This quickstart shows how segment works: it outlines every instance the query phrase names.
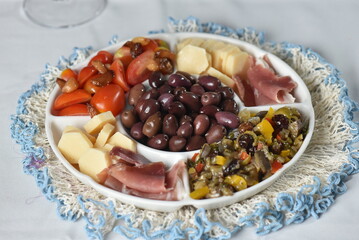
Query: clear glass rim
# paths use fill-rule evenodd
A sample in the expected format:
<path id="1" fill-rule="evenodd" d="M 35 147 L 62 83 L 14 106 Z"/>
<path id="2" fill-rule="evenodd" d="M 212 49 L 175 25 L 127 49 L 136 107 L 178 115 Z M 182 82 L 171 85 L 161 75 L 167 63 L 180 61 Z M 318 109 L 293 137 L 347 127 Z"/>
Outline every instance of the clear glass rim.
<path id="1" fill-rule="evenodd" d="M 103 0 L 103 3 L 97 11 L 90 17 L 84 20 L 70 24 L 65 24 L 56 26 L 54 25 L 44 23 L 33 17 L 29 12 L 26 6 L 27 6 L 28 0 L 24 0 L 22 6 L 22 8 L 27 18 L 34 23 L 43 27 L 50 28 L 58 29 L 61 28 L 69 28 L 77 26 L 82 25 L 92 20 L 97 17 L 103 12 L 107 5 L 108 1 L 109 0 Z"/>

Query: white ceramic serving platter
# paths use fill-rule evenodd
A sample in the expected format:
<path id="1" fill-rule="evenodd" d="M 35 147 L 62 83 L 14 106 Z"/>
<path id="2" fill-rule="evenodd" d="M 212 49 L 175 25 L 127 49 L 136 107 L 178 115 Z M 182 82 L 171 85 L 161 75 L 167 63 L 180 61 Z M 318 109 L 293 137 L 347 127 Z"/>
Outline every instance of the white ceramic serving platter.
<path id="1" fill-rule="evenodd" d="M 57 147 L 63 129 L 68 125 L 72 125 L 81 128 L 91 117 L 75 116 L 62 117 L 52 115 L 51 112 L 52 105 L 55 99 L 60 93 L 60 89 L 56 86 L 49 98 L 46 110 L 46 131 L 49 142 L 54 152 L 58 158 L 67 169 L 83 183 L 89 185 L 99 192 L 105 195 L 119 200 L 125 203 L 132 204 L 140 208 L 152 210 L 169 212 L 174 211 L 186 205 L 191 205 L 200 208 L 209 209 L 223 207 L 250 197 L 265 189 L 272 184 L 286 171 L 299 160 L 309 143 L 313 133 L 315 118 L 310 94 L 305 84 L 296 72 L 284 62 L 273 54 L 266 52 L 251 44 L 231 38 L 216 35 L 201 33 L 175 33 L 171 34 L 153 34 L 146 37 L 163 39 L 169 43 L 172 50 L 175 51 L 176 44 L 183 39 L 190 37 L 195 38 L 200 38 L 215 39 L 236 45 L 257 58 L 267 55 L 277 73 L 282 76 L 290 76 L 298 85 L 293 94 L 296 99 L 295 103 L 252 107 L 246 107 L 251 111 L 255 112 L 263 110 L 268 110 L 270 106 L 275 109 L 285 106 L 297 108 L 309 122 L 308 132 L 301 147 L 294 157 L 272 176 L 256 185 L 236 193 L 234 195 L 210 199 L 195 200 L 189 197 L 190 191 L 187 170 L 183 177 L 183 181 L 185 189 L 185 193 L 182 200 L 178 201 L 172 201 L 152 200 L 125 194 L 100 185 L 88 176 L 80 172 L 69 163 L 63 156 Z M 162 161 L 169 167 L 181 160 L 185 161 L 193 156 L 196 151 L 175 153 L 171 152 L 156 150 L 141 144 L 137 144 L 138 152 L 152 161 Z M 102 49 L 113 53 L 128 40 L 125 40 L 117 44 Z M 97 53 L 94 53 L 85 61 L 73 67 L 74 70 L 79 70 L 88 64 L 89 59 Z M 118 131 L 128 135 L 118 119 L 117 124 Z M 238 103 L 241 110 L 246 108 L 238 98 Z"/>

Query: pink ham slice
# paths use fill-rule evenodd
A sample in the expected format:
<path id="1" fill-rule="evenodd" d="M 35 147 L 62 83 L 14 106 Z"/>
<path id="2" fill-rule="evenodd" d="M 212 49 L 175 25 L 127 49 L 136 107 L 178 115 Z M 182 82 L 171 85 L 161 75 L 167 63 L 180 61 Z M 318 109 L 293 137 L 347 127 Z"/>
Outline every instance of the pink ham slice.
<path id="1" fill-rule="evenodd" d="M 254 91 L 254 95 L 256 100 L 256 105 L 263 105 L 279 103 L 293 103 L 295 99 L 290 93 L 297 85 L 289 76 L 278 77 L 270 68 L 266 68 L 259 64 L 257 64 L 250 67 L 247 72 L 248 80 Z"/>
<path id="2" fill-rule="evenodd" d="M 166 191 L 165 182 L 165 167 L 164 163 L 160 162 L 149 163 L 149 164 L 138 166 L 130 166 L 126 164 L 120 162 L 111 166 L 108 171 L 108 175 L 114 177 L 123 184 L 130 188 L 132 188 L 142 192 L 151 193 L 160 193 Z"/>
<path id="3" fill-rule="evenodd" d="M 143 192 L 133 189 L 130 188 L 123 184 L 115 178 L 111 176 L 109 176 L 106 180 L 104 184 L 106 186 L 117 191 L 127 194 L 149 199 L 160 200 L 173 201 L 180 200 L 183 191 L 181 183 L 178 183 L 178 187 L 168 191 L 159 193 L 151 193 Z"/>

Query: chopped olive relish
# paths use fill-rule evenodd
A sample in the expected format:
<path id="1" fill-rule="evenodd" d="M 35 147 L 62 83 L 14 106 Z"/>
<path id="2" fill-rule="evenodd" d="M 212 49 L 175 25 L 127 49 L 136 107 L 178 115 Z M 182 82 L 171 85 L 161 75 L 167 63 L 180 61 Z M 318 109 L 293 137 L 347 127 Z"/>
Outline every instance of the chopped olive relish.
<path id="1" fill-rule="evenodd" d="M 229 196 L 237 192 L 252 186 L 264 180 L 272 175 L 286 163 L 291 160 L 300 148 L 307 133 L 308 124 L 302 117 L 298 110 L 294 108 L 284 107 L 277 110 L 271 108 L 267 111 L 262 111 L 254 114 L 245 109 L 239 112 L 240 124 L 238 128 L 232 131 L 225 137 L 221 141 L 210 144 L 204 144 L 199 153 L 197 153 L 190 159 L 187 162 L 191 190 L 190 197 L 197 199 L 214 198 L 222 196 Z"/>

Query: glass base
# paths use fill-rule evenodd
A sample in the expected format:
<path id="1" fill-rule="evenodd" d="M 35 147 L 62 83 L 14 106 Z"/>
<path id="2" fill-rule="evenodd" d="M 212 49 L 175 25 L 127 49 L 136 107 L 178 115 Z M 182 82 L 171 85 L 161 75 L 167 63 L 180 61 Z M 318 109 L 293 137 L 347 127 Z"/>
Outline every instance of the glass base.
<path id="1" fill-rule="evenodd" d="M 78 25 L 83 24 L 97 17 L 104 9 L 107 3 L 107 0 L 24 0 L 23 4 L 23 8 L 25 12 L 29 19 L 38 24 L 46 27 L 57 28 L 65 28 L 72 27 Z"/>

